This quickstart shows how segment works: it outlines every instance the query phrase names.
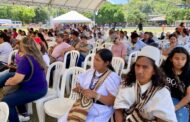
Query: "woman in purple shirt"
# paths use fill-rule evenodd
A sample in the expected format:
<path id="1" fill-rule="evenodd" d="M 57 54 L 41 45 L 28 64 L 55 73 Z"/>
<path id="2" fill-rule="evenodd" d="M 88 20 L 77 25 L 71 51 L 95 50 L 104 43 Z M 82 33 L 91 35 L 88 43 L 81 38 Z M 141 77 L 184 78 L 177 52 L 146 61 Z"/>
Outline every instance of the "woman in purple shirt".
<path id="1" fill-rule="evenodd" d="M 16 73 L 13 77 L 8 79 L 5 83 L 5 86 L 10 86 L 19 85 L 19 87 L 16 91 L 5 96 L 2 101 L 6 102 L 8 104 L 10 113 L 9 116 L 9 121 L 12 122 L 19 122 L 18 115 L 16 110 L 16 106 L 25 106 L 25 104 L 41 98 L 42 97 L 47 93 L 47 84 L 45 75 L 46 65 L 44 61 L 43 60 L 41 52 L 38 49 L 33 39 L 28 38 L 24 38 L 21 42 L 20 44 L 20 48 L 21 50 L 24 54 L 21 59 L 18 65 Z"/>

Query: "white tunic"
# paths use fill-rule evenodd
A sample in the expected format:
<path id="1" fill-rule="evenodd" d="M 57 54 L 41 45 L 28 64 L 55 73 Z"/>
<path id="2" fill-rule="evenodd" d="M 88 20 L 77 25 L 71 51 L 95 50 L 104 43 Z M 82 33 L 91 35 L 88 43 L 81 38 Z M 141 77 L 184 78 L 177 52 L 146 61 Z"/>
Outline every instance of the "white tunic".
<path id="1" fill-rule="evenodd" d="M 87 117 L 86 122 L 108 122 L 114 112 L 113 106 L 102 105 L 94 103 L 90 109 Z M 121 79 L 115 72 L 111 72 L 104 82 L 103 83 L 99 88 L 97 91 L 97 93 L 102 94 L 100 95 L 106 96 L 110 93 L 111 94 L 114 96 L 116 96 L 119 88 L 119 86 Z M 78 81 L 82 87 L 86 89 L 90 89 L 89 88 L 94 71 L 95 70 L 92 69 L 88 70 L 84 73 L 79 75 L 78 77 Z M 60 118 L 59 121 L 60 122 L 66 122 L 66 117 L 68 114 L 67 115 Z M 96 76 L 100 76 L 101 75 L 100 73 L 96 73 Z"/>
<path id="2" fill-rule="evenodd" d="M 174 106 L 172 101 L 170 93 L 167 88 L 164 87 L 155 93 L 155 94 L 144 106 L 142 110 L 143 114 L 142 116 L 150 120 L 155 119 L 155 117 L 156 117 L 168 122 L 177 122 Z M 114 104 L 114 108 L 117 109 L 123 109 L 128 110 L 134 103 L 136 99 L 136 96 L 135 85 L 134 83 L 132 87 L 128 87 L 128 86 L 124 88 L 122 87 L 120 88 Z M 141 94 L 142 94 L 152 85 L 152 81 L 148 83 L 140 86 L 141 90 Z"/>

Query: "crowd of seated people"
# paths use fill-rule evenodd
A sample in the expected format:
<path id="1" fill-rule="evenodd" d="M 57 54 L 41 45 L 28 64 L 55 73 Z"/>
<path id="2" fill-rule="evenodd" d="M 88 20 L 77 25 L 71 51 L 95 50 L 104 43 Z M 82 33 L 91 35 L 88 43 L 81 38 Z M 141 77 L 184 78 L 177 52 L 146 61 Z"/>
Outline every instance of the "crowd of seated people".
<path id="1" fill-rule="evenodd" d="M 9 107 L 9 121 L 14 122 L 25 121 L 31 119 L 26 108 L 26 104 L 41 98 L 45 96 L 47 92 L 48 86 L 46 79 L 46 74 L 48 66 L 55 62 L 59 61 L 64 63 L 65 54 L 69 51 L 75 50 L 80 53 L 76 66 L 82 67 L 85 57 L 92 52 L 95 47 L 100 47 L 100 50 L 96 51 L 93 63 L 93 69 L 86 70 L 85 72 L 77 76 L 77 84 L 73 91 L 82 95 L 81 102 L 83 102 L 83 97 L 92 102 L 82 116 L 76 117 L 73 113 L 82 114 L 73 107 L 78 107 L 82 110 L 81 106 L 73 106 L 70 111 L 68 110 L 67 114 L 63 116 L 58 120 L 59 122 L 72 121 L 77 121 L 82 120 L 88 122 L 99 122 L 101 121 L 108 122 L 113 115 L 116 122 L 131 121 L 137 120 L 146 121 L 169 122 L 189 122 L 189 114 L 188 105 L 190 101 L 190 60 L 188 47 L 190 40 L 189 35 L 190 31 L 181 23 L 173 32 L 162 33 L 162 38 L 157 37 L 151 32 L 143 32 L 139 33 L 135 30 L 128 35 L 127 31 L 110 29 L 109 32 L 100 27 L 95 26 L 92 29 L 85 25 L 78 25 L 74 27 L 68 26 L 66 30 L 41 29 L 35 30 L 31 28 L 26 31 L 14 29 L 12 30 L 4 30 L 0 31 L 0 94 L 3 92 L 4 88 L 12 86 L 19 86 L 16 90 L 5 95 L 1 100 L 7 103 Z M 111 62 L 114 56 L 122 58 L 126 65 L 130 54 L 136 51 L 139 51 L 137 58 L 130 68 L 129 72 L 125 75 L 120 76 L 115 72 Z M 17 50 L 11 60 L 12 64 L 8 64 L 10 59 L 10 55 L 13 50 Z M 102 49 L 104 43 L 112 43 L 108 49 Z M 12 69 L 14 63 L 14 71 Z"/>

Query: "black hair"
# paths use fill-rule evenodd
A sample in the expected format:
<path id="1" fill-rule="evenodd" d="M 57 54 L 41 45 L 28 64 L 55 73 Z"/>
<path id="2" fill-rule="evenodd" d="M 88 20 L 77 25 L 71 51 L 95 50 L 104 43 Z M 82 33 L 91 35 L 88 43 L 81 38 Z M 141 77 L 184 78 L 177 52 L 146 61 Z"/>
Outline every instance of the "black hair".
<path id="1" fill-rule="evenodd" d="M 185 48 L 181 47 L 177 47 L 173 49 L 169 54 L 166 60 L 163 64 L 162 67 L 166 74 L 169 73 L 174 72 L 172 71 L 173 65 L 173 64 L 171 60 L 175 54 L 176 53 L 182 53 L 186 55 L 187 59 L 186 63 L 182 69 L 182 75 L 186 76 L 187 75 L 189 74 L 190 66 L 189 62 L 190 64 L 190 57 L 188 52 Z"/>
<path id="2" fill-rule="evenodd" d="M 77 38 L 79 35 L 80 34 L 76 31 L 73 31 L 72 30 L 71 35 L 75 35 Z"/>
<path id="3" fill-rule="evenodd" d="M 5 42 L 9 42 L 10 44 L 10 37 L 5 34 L 4 32 L 0 32 L 0 39 L 1 37 L 4 41 Z"/>
<path id="4" fill-rule="evenodd" d="M 44 37 L 42 33 L 37 33 L 38 37 L 44 42 L 48 50 L 48 44 Z"/>
<path id="5" fill-rule="evenodd" d="M 30 31 L 34 31 L 34 29 L 32 28 L 30 28 Z"/>
<path id="6" fill-rule="evenodd" d="M 173 37 L 175 37 L 177 40 L 177 38 L 176 34 L 170 34 L 169 37 L 169 39 Z"/>
<path id="7" fill-rule="evenodd" d="M 37 32 L 33 31 L 30 31 L 30 34 L 32 34 L 36 36 Z"/>
<path id="8" fill-rule="evenodd" d="M 96 54 L 98 54 L 104 62 L 108 62 L 106 61 L 110 62 L 108 66 L 109 69 L 113 71 L 115 71 L 111 63 L 112 61 L 113 56 L 112 52 L 108 49 L 101 49 L 97 51 Z"/>
<path id="9" fill-rule="evenodd" d="M 140 36 L 135 32 L 132 32 L 131 35 L 131 39 L 135 39 L 136 38 Z"/>
<path id="10" fill-rule="evenodd" d="M 12 29 L 15 31 L 17 31 L 17 29 L 15 28 Z"/>
<path id="11" fill-rule="evenodd" d="M 185 32 L 185 35 L 189 36 L 189 34 L 186 28 L 184 28 L 183 31 L 184 34 Z"/>
<path id="12" fill-rule="evenodd" d="M 164 73 L 162 72 L 160 68 L 157 67 L 155 63 L 152 59 L 148 58 L 151 62 L 151 66 L 152 65 L 154 70 L 154 74 L 151 78 L 153 86 L 155 86 L 164 87 L 166 84 L 167 83 L 166 80 Z M 135 68 L 135 64 L 137 63 L 134 63 L 131 67 L 129 72 L 126 77 L 123 83 L 123 86 L 132 86 L 132 84 L 136 82 Z M 141 56 L 137 58 L 137 60 L 142 57 L 143 56 Z"/>
<path id="13" fill-rule="evenodd" d="M 51 33 L 49 30 L 48 35 L 49 37 L 53 37 L 52 31 Z"/>
<path id="14" fill-rule="evenodd" d="M 20 29 L 17 31 L 21 33 L 23 31 Z"/>
<path id="15" fill-rule="evenodd" d="M 26 36 L 26 32 L 25 31 L 21 31 L 25 34 L 23 35 Z"/>
<path id="16" fill-rule="evenodd" d="M 182 22 L 181 22 L 179 26 L 184 27 L 185 27 L 184 24 L 186 23 Z"/>

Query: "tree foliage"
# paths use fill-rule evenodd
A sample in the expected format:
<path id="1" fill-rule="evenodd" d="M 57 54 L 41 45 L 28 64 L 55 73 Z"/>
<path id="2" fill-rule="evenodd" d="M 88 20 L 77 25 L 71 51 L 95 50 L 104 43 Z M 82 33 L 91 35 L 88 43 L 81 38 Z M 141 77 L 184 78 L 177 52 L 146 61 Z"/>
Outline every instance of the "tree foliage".
<path id="1" fill-rule="evenodd" d="M 105 3 L 100 9 L 98 12 L 98 16 L 97 14 L 96 19 L 98 21 L 95 21 L 99 24 L 104 24 L 108 23 L 109 24 L 119 22 L 125 22 L 125 16 L 123 12 L 123 8 L 117 5 L 114 5 L 109 3 Z"/>
<path id="2" fill-rule="evenodd" d="M 190 8 L 180 8 L 176 5 L 183 4 L 187 1 L 185 0 L 131 0 L 125 5 L 114 5 L 110 3 L 106 2 L 104 3 L 98 11 L 98 13 L 95 17 L 96 19 L 96 23 L 101 24 L 108 24 L 120 22 L 126 22 L 133 25 L 137 24 L 140 20 L 145 23 L 149 20 L 149 15 L 166 15 L 167 23 L 171 24 L 177 20 L 184 20 L 182 19 L 190 20 Z M 3 19 L 10 19 L 24 22 L 25 23 L 35 22 L 36 23 L 42 22 L 44 23 L 48 21 L 50 16 L 56 17 L 69 11 L 70 10 L 68 10 L 64 8 L 59 8 L 39 6 L 35 7 L 22 6 L 14 5 L 2 5 L 4 6 L 0 6 L 0 18 Z M 82 12 L 83 15 L 89 18 L 93 19 L 94 17 L 94 13 L 84 11 L 86 12 Z"/>
<path id="3" fill-rule="evenodd" d="M 171 10 L 168 12 L 166 16 L 167 18 L 168 23 L 171 24 L 175 22 L 177 20 L 190 20 L 190 9 L 174 9 L 172 10 Z"/>
<path id="4" fill-rule="evenodd" d="M 48 18 L 48 12 L 44 9 L 40 8 L 36 8 L 34 9 L 35 11 L 35 15 L 33 19 L 34 22 L 37 23 L 41 22 L 43 23 L 47 22 L 45 21 L 48 20 L 49 16 Z"/>
<path id="5" fill-rule="evenodd" d="M 126 20 L 127 22 L 132 24 L 136 23 L 137 24 L 139 22 L 140 18 L 146 23 L 147 20 L 148 22 L 149 16 L 150 15 L 166 15 L 167 22 L 170 24 L 174 22 L 176 20 L 189 19 L 188 13 L 189 11 L 189 9 L 186 9 L 180 8 L 176 5 L 183 4 L 184 4 L 184 1 L 180 0 L 131 0 L 128 4 L 124 5 L 124 9 L 126 12 L 125 17 L 126 15 Z"/>
<path id="6" fill-rule="evenodd" d="M 2 5 L 4 6 L 0 6 L 0 19 L 10 19 L 16 21 L 22 21 L 24 23 L 29 23 L 33 22 L 38 23 L 40 22 L 45 23 L 48 21 L 50 16 L 56 17 L 67 12 L 67 10 L 62 8 L 58 8 L 42 7 L 41 6 L 35 7 L 22 6 L 16 5 Z"/>
<path id="7" fill-rule="evenodd" d="M 34 9 L 29 7 L 21 6 L 1 6 L 0 9 L 1 13 L 0 11 L 0 18 L 7 19 L 18 20 L 16 21 L 20 20 L 20 21 L 28 23 L 28 22 L 32 21 L 32 19 L 35 15 Z"/>

